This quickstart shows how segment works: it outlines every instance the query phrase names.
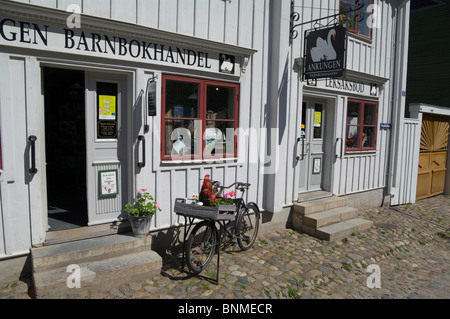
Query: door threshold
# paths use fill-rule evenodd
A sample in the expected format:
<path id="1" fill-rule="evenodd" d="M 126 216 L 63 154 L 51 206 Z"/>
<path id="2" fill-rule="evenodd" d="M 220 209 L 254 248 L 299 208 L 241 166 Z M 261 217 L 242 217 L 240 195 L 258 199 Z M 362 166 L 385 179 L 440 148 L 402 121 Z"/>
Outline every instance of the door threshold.
<path id="1" fill-rule="evenodd" d="M 48 232 L 46 234 L 46 239 L 44 243 L 44 246 L 54 245 L 63 243 L 76 241 L 86 239 L 112 235 L 120 233 L 130 232 L 131 228 L 130 224 L 127 220 L 123 222 L 116 222 L 92 226 L 83 227 L 64 230 Z"/>
<path id="2" fill-rule="evenodd" d="M 297 202 L 303 202 L 310 201 L 314 200 L 321 199 L 333 196 L 334 195 L 330 192 L 322 190 L 317 190 L 315 191 L 307 192 L 298 194 L 298 198 Z"/>

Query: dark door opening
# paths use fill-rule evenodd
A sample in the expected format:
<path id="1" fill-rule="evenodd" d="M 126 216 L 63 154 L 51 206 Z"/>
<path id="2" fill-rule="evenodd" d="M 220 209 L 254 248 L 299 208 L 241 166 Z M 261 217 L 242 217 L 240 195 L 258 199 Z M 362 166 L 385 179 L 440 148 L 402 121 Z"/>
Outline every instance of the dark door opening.
<path id="1" fill-rule="evenodd" d="M 85 73 L 82 71 L 44 67 L 43 73 L 45 113 L 46 159 L 48 214 L 49 231 L 62 230 L 86 226 L 88 221 L 87 206 L 86 165 L 85 103 Z"/>

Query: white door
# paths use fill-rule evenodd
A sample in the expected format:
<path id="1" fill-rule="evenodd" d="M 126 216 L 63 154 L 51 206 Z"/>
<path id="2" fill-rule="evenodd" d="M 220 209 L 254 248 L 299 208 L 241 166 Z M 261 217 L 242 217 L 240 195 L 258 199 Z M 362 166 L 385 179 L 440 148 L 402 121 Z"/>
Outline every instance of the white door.
<path id="1" fill-rule="evenodd" d="M 129 189 L 132 184 L 132 173 L 130 169 L 132 161 L 132 143 L 128 142 L 129 130 L 128 118 L 131 108 L 127 107 L 129 103 L 127 83 L 127 76 L 111 73 L 86 72 L 86 108 L 87 188 L 88 225 L 98 224 L 121 220 L 125 216 L 122 211 L 125 203 L 129 201 Z"/>
<path id="2" fill-rule="evenodd" d="M 326 113 L 325 110 L 326 103 L 312 100 L 306 100 L 302 106 L 301 135 L 297 143 L 298 150 L 297 165 L 299 165 L 299 179 L 298 192 L 308 192 L 322 189 L 322 182 L 324 159 L 324 126 Z"/>

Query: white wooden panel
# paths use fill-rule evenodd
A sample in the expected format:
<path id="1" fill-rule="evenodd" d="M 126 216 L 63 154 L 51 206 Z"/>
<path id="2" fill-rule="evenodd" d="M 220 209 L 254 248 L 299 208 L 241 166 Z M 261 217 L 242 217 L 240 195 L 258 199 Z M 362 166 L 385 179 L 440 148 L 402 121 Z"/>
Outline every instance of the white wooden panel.
<path id="1" fill-rule="evenodd" d="M 67 8 L 71 5 L 77 5 L 80 9 L 82 8 L 82 4 L 83 0 L 57 0 L 57 8 L 62 10 L 67 11 Z"/>
<path id="2" fill-rule="evenodd" d="M 238 35 L 238 45 L 246 47 L 252 47 L 252 39 L 253 35 L 260 36 L 260 33 L 264 26 L 263 23 L 257 25 L 255 17 L 253 17 L 253 13 L 254 1 L 248 0 L 239 0 L 239 17 L 237 29 Z M 260 0 L 255 0 L 259 3 L 256 4 L 259 6 L 264 2 Z M 227 17 L 229 20 L 229 14 L 227 11 Z"/>
<path id="3" fill-rule="evenodd" d="M 416 199 L 418 163 L 420 139 L 420 128 L 419 121 L 415 119 L 406 119 L 403 125 L 403 134 L 404 142 L 402 146 L 401 157 L 401 161 L 402 165 L 399 166 L 400 174 L 399 191 L 398 198 L 393 199 L 395 205 L 414 203 Z"/>
<path id="4" fill-rule="evenodd" d="M 137 7 L 136 0 L 111 0 L 111 20 L 117 20 L 132 23 L 137 23 Z"/>
<path id="5" fill-rule="evenodd" d="M 0 258 L 6 255 L 6 250 L 5 239 L 3 235 L 1 236 L 0 237 Z M 4 234 L 3 219 L 3 211 L 2 206 L 3 208 L 1 197 L 0 199 L 0 234 Z M 0 185 L 0 189 L 1 191 L 1 187 Z"/>
<path id="6" fill-rule="evenodd" d="M 90 214 L 89 219 L 89 224 L 97 224 L 110 221 L 122 217 L 123 199 L 124 189 L 121 187 L 123 186 L 121 172 L 122 174 L 122 170 L 119 164 L 99 163 L 94 163 L 93 168 L 95 181 L 95 185 L 100 185 L 98 178 L 99 171 L 110 170 L 117 170 L 118 174 L 118 179 L 119 195 L 111 197 L 100 198 L 96 200 L 94 204 L 95 210 L 94 214 Z"/>
<path id="7" fill-rule="evenodd" d="M 111 4 L 110 0 L 97 0 L 93 1 L 87 0 L 83 0 L 83 7 L 82 9 L 84 14 L 86 14 L 97 17 L 107 18 L 111 18 L 111 8 L 110 4 Z"/>
<path id="8" fill-rule="evenodd" d="M 199 194 L 200 192 L 201 187 L 202 183 L 201 178 L 203 178 L 200 174 L 200 169 L 198 168 L 188 169 L 187 182 L 187 196 L 191 196 L 194 194 Z"/>
<path id="9" fill-rule="evenodd" d="M 195 0 L 182 0 L 178 2 L 178 21 L 177 32 L 183 34 L 194 36 L 195 16 Z"/>
<path id="10" fill-rule="evenodd" d="M 137 0 L 137 23 L 140 25 L 155 28 L 157 28 L 159 24 L 159 0 Z"/>
<path id="11" fill-rule="evenodd" d="M 209 5 L 209 0 L 196 0 L 195 3 L 195 22 L 194 36 L 201 38 L 208 38 L 210 21 L 209 20 L 209 14 L 210 10 Z"/>
<path id="12" fill-rule="evenodd" d="M 177 31 L 177 23 L 178 9 L 178 5 L 177 0 L 159 0 L 159 28 L 166 31 L 175 32 Z"/>
<path id="13" fill-rule="evenodd" d="M 210 0 L 209 8 L 209 30 L 208 39 L 210 40 L 224 42 L 225 13 L 225 2 L 223 1 Z"/>
<path id="14" fill-rule="evenodd" d="M 57 0 L 29 0 L 30 4 L 32 4 L 46 7 L 55 8 L 57 7 Z"/>
<path id="15" fill-rule="evenodd" d="M 3 160 L 4 172 L 9 170 L 10 164 L 14 163 L 14 175 L 5 174 L 8 180 L 2 180 L 2 214 L 3 222 L 5 255 L 11 255 L 28 250 L 31 245 L 29 218 L 29 211 L 28 188 L 29 175 L 24 164 L 28 156 L 27 138 L 25 129 L 26 125 L 26 74 L 25 59 L 16 58 L 11 58 L 2 61 L 8 63 L 2 69 L 2 116 L 4 108 L 10 108 L 12 122 L 7 134 L 8 138 L 2 137 Z M 5 132 L 6 126 L 2 118 L 2 131 Z M 6 105 L 3 101 L 7 101 Z"/>
<path id="16" fill-rule="evenodd" d="M 172 179 L 171 178 L 171 171 L 162 171 L 157 173 L 156 182 L 157 201 L 161 206 L 162 212 L 157 213 L 154 219 L 156 228 L 162 228 L 171 226 L 172 217 L 173 211 L 173 205 L 170 187 Z"/>
<path id="17" fill-rule="evenodd" d="M 225 5 L 224 38 L 224 42 L 231 44 L 237 45 L 238 41 L 238 25 L 240 16 L 239 13 L 239 1 L 235 1 L 227 2 L 225 0 Z M 252 18 L 251 11 L 246 13 L 247 15 L 246 19 L 250 20 L 251 22 Z M 251 29 L 246 31 L 251 33 Z"/>

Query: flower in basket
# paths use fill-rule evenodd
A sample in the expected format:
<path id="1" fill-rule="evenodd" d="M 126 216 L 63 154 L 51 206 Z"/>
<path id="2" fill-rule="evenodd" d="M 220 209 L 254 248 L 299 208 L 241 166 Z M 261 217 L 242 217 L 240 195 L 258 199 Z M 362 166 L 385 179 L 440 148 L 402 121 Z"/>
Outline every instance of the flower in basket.
<path id="1" fill-rule="evenodd" d="M 218 205 L 234 205 L 234 201 L 232 197 L 235 197 L 236 195 L 237 194 L 233 191 L 228 193 L 227 193 L 222 197 L 218 197 L 214 195 L 211 196 L 211 198 L 209 206 L 215 207 Z"/>
<path id="2" fill-rule="evenodd" d="M 140 217 L 154 215 L 157 211 L 161 211 L 159 203 L 156 203 L 152 196 L 148 192 L 147 188 L 143 187 L 137 191 L 137 198 L 135 202 L 126 204 L 124 210 L 133 216 Z"/>

